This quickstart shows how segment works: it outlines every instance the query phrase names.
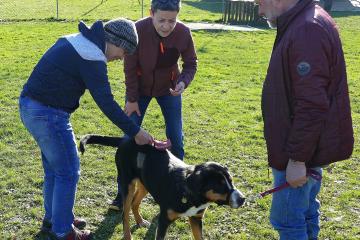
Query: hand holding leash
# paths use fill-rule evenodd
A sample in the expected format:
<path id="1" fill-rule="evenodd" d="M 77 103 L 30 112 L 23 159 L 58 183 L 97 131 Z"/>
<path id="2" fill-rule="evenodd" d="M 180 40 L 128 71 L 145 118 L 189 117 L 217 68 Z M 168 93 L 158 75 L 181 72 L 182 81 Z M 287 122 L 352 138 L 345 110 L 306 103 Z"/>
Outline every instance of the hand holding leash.
<path id="1" fill-rule="evenodd" d="M 307 175 L 306 169 L 305 162 L 295 161 L 291 159 L 290 158 L 286 169 L 286 180 L 289 184 L 290 186 L 294 188 L 303 186 L 307 181 L 307 178 L 306 173 Z"/>
<path id="2" fill-rule="evenodd" d="M 175 86 L 175 89 L 171 89 L 170 87 L 170 91 L 171 95 L 175 96 L 179 96 L 180 95 L 184 92 L 185 88 L 185 83 L 181 81 Z"/>
<path id="3" fill-rule="evenodd" d="M 268 195 L 272 194 L 272 193 L 280 191 L 290 186 L 291 185 L 287 182 L 285 182 L 285 183 L 279 186 L 277 186 L 273 188 L 260 193 L 254 194 L 251 195 L 247 197 L 247 205 L 248 205 L 255 202 L 259 199 L 263 198 Z M 310 177 L 317 181 L 321 181 L 322 179 L 322 175 L 318 172 L 312 169 L 306 169 L 306 177 Z"/>

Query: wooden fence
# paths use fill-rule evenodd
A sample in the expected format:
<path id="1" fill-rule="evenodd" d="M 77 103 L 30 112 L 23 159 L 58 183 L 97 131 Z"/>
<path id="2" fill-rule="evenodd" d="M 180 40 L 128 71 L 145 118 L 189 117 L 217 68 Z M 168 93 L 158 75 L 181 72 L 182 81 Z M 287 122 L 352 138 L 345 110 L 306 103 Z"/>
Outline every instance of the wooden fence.
<path id="1" fill-rule="evenodd" d="M 234 24 L 255 24 L 259 21 L 260 17 L 258 15 L 258 6 L 256 5 L 255 4 L 253 0 L 225 0 L 224 3 L 224 9 L 222 21 L 225 23 Z"/>

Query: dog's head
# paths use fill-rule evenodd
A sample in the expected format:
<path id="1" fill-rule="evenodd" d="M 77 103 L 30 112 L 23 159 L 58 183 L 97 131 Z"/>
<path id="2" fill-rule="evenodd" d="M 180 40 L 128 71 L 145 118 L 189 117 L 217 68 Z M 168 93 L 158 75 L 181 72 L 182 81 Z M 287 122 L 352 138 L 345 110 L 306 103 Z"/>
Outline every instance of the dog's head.
<path id="1" fill-rule="evenodd" d="M 233 208 L 237 208 L 244 204 L 245 199 L 243 194 L 233 186 L 232 178 L 229 173 L 227 168 L 220 165 L 220 164 L 213 162 L 207 162 L 207 163 L 196 165 L 194 170 L 190 177 L 193 190 L 201 194 L 210 202 L 214 202 L 219 205 L 228 205 Z"/>

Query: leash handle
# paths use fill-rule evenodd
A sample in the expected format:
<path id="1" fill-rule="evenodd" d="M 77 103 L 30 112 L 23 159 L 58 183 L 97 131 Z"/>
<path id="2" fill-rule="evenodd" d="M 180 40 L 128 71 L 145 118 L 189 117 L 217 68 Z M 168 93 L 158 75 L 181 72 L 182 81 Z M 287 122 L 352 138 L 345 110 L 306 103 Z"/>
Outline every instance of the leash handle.
<path id="1" fill-rule="evenodd" d="M 290 186 L 288 182 L 285 182 L 285 183 L 279 186 L 266 191 L 259 194 L 260 197 L 262 198 L 268 195 L 281 190 Z M 321 181 L 322 179 L 322 177 L 320 173 L 312 169 L 307 169 L 307 173 L 306 176 L 309 176 L 318 181 Z"/>

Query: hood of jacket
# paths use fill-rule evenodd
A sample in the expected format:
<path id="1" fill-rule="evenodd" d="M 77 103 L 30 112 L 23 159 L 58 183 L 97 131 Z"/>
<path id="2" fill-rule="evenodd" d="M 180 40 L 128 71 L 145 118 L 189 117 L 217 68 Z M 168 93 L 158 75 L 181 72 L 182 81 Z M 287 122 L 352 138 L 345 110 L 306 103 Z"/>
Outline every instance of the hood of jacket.
<path id="1" fill-rule="evenodd" d="M 104 54 L 105 52 L 105 33 L 102 21 L 96 21 L 89 29 L 88 26 L 82 21 L 81 21 L 78 26 L 78 28 L 80 32 L 85 37 L 99 47 Z"/>

